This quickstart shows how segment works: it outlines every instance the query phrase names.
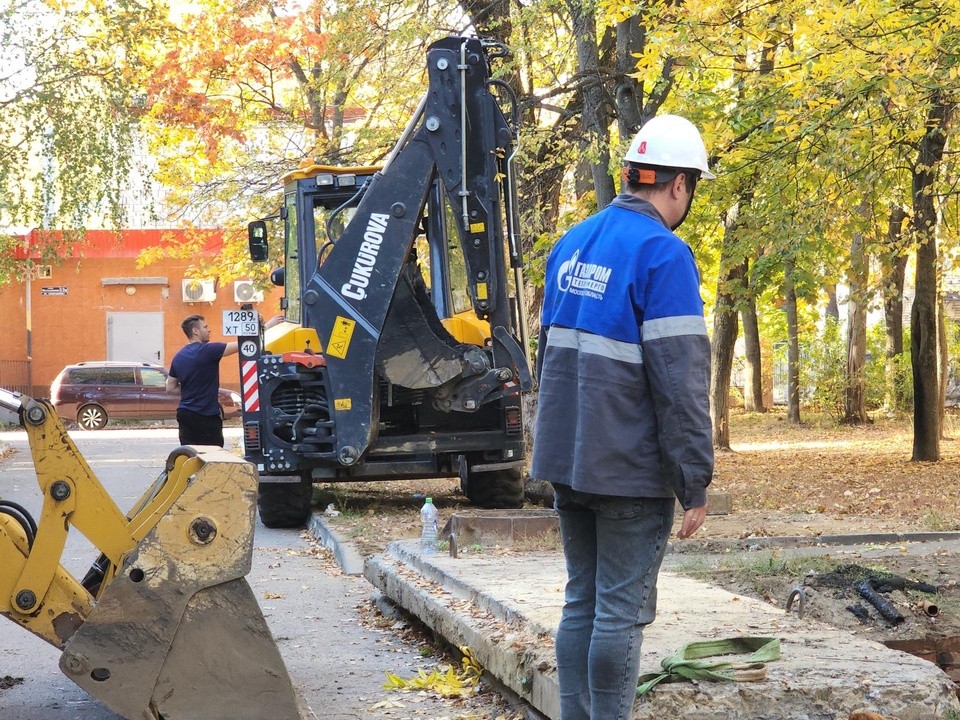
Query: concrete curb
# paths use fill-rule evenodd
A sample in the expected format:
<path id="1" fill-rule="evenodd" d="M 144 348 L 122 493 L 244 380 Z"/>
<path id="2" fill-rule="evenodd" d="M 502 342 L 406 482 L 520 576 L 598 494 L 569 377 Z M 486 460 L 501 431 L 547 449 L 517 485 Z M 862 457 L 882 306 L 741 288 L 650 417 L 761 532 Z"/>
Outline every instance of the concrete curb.
<path id="1" fill-rule="evenodd" d="M 310 519 L 307 528 L 308 532 L 333 552 L 335 558 L 342 571 L 348 575 L 362 575 L 364 571 L 364 559 L 352 545 L 346 542 L 329 526 L 321 515 L 313 514 Z"/>
<path id="2" fill-rule="evenodd" d="M 550 718 L 559 718 L 559 692 L 556 680 L 553 642 L 548 633 L 539 631 L 519 617 L 514 622 L 507 622 L 485 610 L 472 607 L 476 593 L 470 593 L 471 597 L 462 597 L 462 592 L 452 591 L 447 583 L 426 579 L 393 553 L 411 558 L 413 552 L 403 550 L 401 543 L 392 543 L 389 555 L 370 556 L 367 560 L 364 575 L 369 582 L 386 596 L 419 619 L 453 645 L 470 647 L 483 667 L 511 691 L 531 703 L 536 710 Z M 497 615 L 510 615 L 501 608 Z"/>

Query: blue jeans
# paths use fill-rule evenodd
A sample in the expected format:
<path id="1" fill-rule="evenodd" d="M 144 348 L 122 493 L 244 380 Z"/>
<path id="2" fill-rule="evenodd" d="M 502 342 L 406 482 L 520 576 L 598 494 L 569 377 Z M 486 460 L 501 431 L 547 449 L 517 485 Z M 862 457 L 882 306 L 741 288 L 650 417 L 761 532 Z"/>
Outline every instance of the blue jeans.
<path id="1" fill-rule="evenodd" d="M 555 485 L 555 506 L 558 512 L 568 576 L 565 592 L 565 603 L 556 639 L 556 649 L 560 695 L 560 720 L 627 720 L 631 717 L 638 677 L 643 628 L 654 620 L 656 609 L 656 582 L 673 522 L 674 502 L 673 498 L 627 498 L 582 493 L 563 485 Z"/>

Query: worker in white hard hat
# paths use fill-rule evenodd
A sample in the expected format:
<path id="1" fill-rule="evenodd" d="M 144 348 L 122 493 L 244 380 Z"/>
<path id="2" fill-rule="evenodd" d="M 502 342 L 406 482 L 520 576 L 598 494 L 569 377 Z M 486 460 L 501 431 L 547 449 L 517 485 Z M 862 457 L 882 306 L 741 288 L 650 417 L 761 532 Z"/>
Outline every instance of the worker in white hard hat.
<path id="1" fill-rule="evenodd" d="M 624 159 L 622 193 L 596 214 L 570 229 L 558 242 L 548 258 L 537 367 L 540 384 L 531 476 L 553 483 L 568 574 L 563 612 L 556 639 L 561 720 L 626 720 L 632 716 L 643 630 L 655 617 L 657 576 L 672 528 L 676 500 L 685 510 L 677 538 L 688 538 L 704 523 L 707 489 L 714 471 L 709 401 L 710 351 L 703 312 L 699 275 L 691 248 L 673 233 L 687 215 L 699 179 L 710 179 L 706 148 L 697 129 L 684 118 L 664 114 L 645 123 L 633 139 Z"/>
<path id="2" fill-rule="evenodd" d="M 687 119 L 674 115 L 657 116 L 644 125 L 634 138 L 624 158 L 626 164 L 621 173 L 622 179 L 629 192 L 643 191 L 643 185 L 652 186 L 668 182 L 682 173 L 687 186 L 689 196 L 686 209 L 677 222 L 669 224 L 670 229 L 676 229 L 686 217 L 699 179 L 715 179 L 714 175 L 709 171 L 706 148 L 696 127 Z"/>

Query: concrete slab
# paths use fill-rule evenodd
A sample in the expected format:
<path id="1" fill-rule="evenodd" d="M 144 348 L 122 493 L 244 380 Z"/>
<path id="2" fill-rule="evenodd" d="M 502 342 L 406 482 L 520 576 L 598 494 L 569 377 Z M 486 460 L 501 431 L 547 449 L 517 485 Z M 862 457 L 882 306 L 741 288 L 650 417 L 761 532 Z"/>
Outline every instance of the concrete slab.
<path id="1" fill-rule="evenodd" d="M 498 546 L 515 547 L 519 545 L 525 550 L 536 549 L 546 550 L 560 548 L 559 519 L 556 510 L 541 508 L 505 509 L 484 509 L 466 508 L 453 513 L 440 533 L 440 539 L 450 541 L 453 548 L 462 549 L 474 546 L 493 548 Z M 708 514 L 729 514 L 731 507 L 731 496 L 727 493 L 707 493 L 710 503 Z M 683 508 L 678 506 L 677 514 L 682 516 Z"/>
<path id="2" fill-rule="evenodd" d="M 440 539 L 449 541 L 454 549 L 475 546 L 492 548 L 498 546 L 515 547 L 523 544 L 528 550 L 530 543 L 539 544 L 539 549 L 558 548 L 560 543 L 559 520 L 555 510 L 529 508 L 494 510 L 466 509 L 453 513 L 440 533 Z"/>
<path id="3" fill-rule="evenodd" d="M 664 571 L 659 582 L 659 616 L 645 634 L 641 672 L 657 671 L 660 661 L 688 641 L 747 635 L 780 637 L 783 658 L 768 665 L 766 680 L 746 683 L 682 683 L 661 686 L 635 704 L 633 718 L 642 720 L 682 717 L 688 720 L 845 720 L 852 710 L 867 709 L 900 720 L 936 720 L 960 717 L 960 703 L 950 679 L 932 663 L 814 621 L 785 614 L 782 609 Z M 392 543 L 387 554 L 367 558 L 364 576 L 383 593 L 455 645 L 470 645 L 489 672 L 551 719 L 559 718 L 553 640 L 562 608 L 565 571 L 561 552 L 522 552 L 469 554 L 454 558 L 441 554 L 421 556 L 415 542 Z"/>

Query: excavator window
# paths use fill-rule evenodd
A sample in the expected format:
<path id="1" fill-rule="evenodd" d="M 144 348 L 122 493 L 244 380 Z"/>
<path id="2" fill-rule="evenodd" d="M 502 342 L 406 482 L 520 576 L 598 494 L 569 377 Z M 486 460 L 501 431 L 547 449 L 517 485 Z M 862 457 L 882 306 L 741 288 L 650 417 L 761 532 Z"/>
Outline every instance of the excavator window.
<path id="1" fill-rule="evenodd" d="M 472 305 L 468 290 L 466 265 L 459 237 L 456 230 L 457 224 L 453 209 L 443 193 L 443 204 L 445 220 L 444 225 L 444 241 L 448 273 L 447 277 L 451 303 L 452 315 L 472 310 Z"/>
<path id="2" fill-rule="evenodd" d="M 285 197 L 286 214 L 285 221 L 285 255 L 284 259 L 285 277 L 285 318 L 289 321 L 299 323 L 301 319 L 301 269 L 299 256 L 297 232 L 298 220 L 296 205 L 296 193 L 287 193 Z"/>
<path id="3" fill-rule="evenodd" d="M 316 244 L 318 248 L 318 264 L 322 264 L 325 256 L 344 231 L 347 225 L 357 212 L 356 207 L 349 207 L 332 216 L 332 211 L 322 204 L 315 204 L 313 209 Z"/>

